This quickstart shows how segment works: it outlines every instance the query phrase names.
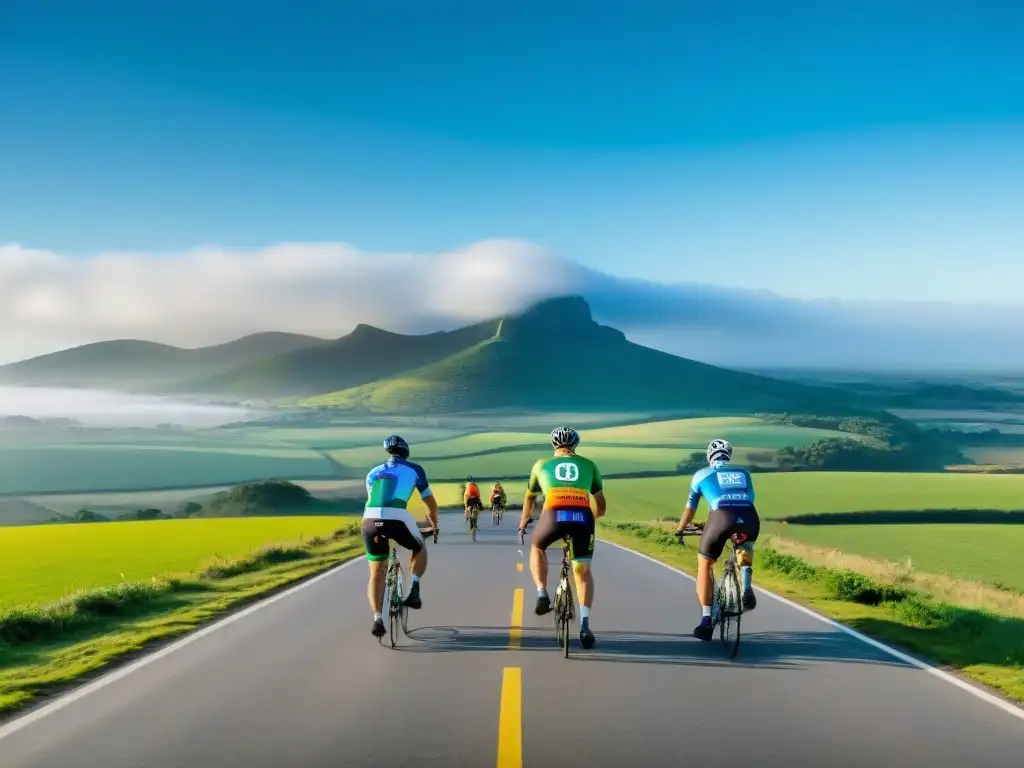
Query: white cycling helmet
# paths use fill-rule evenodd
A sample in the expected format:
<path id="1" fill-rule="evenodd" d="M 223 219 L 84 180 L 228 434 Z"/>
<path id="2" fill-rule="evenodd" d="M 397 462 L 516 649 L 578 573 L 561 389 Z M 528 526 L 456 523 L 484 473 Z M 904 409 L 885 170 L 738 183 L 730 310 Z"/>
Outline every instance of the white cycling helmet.
<path id="1" fill-rule="evenodd" d="M 551 441 L 552 445 L 555 449 L 562 448 L 567 448 L 574 451 L 580 442 L 580 436 L 575 430 L 569 427 L 559 427 L 552 431 L 551 436 Z"/>
<path id="2" fill-rule="evenodd" d="M 705 455 L 710 465 L 720 461 L 729 461 L 732 455 L 733 449 L 730 443 L 723 439 L 714 439 L 709 444 Z"/>

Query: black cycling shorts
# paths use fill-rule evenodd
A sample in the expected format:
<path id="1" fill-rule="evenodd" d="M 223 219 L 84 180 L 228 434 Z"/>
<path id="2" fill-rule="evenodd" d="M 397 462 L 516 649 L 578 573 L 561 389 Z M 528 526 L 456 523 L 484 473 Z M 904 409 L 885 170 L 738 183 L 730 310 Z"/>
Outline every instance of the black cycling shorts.
<path id="1" fill-rule="evenodd" d="M 593 558 L 595 547 L 595 531 L 596 523 L 592 511 L 575 508 L 560 510 L 550 509 L 542 511 L 532 536 L 532 546 L 545 550 L 556 542 L 568 537 L 570 538 L 570 555 L 573 562 L 588 562 Z M 580 521 L 558 521 L 558 512 L 573 514 L 582 513 L 584 519 Z"/>
<path id="2" fill-rule="evenodd" d="M 710 560 L 718 560 L 722 554 L 726 544 L 733 534 L 746 534 L 746 543 L 752 543 L 757 540 L 760 528 L 759 516 L 753 505 L 740 507 L 721 507 L 709 513 L 709 517 L 700 540 L 699 553 Z"/>
<path id="3" fill-rule="evenodd" d="M 364 518 L 362 524 L 362 534 L 368 561 L 375 561 L 386 560 L 390 553 L 388 540 L 393 540 L 400 546 L 415 554 L 423 550 L 423 539 L 418 535 L 414 535 L 405 521 L 396 519 Z"/>

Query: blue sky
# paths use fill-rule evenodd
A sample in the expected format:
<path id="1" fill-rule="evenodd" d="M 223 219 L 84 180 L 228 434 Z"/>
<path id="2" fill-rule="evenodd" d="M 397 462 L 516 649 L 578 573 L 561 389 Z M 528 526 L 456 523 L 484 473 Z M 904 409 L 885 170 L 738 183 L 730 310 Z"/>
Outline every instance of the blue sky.
<path id="1" fill-rule="evenodd" d="M 200 246 L 256 250 L 282 242 L 345 242 L 365 252 L 441 252 L 490 238 L 520 238 L 595 269 L 626 277 L 775 291 L 789 297 L 1019 302 L 1024 266 L 1024 9 L 1020 2 L 630 2 L 576 3 L 389 2 L 372 11 L 355 3 L 9 0 L 0 12 L 0 240 L 79 259 L 110 251 L 169 255 Z"/>

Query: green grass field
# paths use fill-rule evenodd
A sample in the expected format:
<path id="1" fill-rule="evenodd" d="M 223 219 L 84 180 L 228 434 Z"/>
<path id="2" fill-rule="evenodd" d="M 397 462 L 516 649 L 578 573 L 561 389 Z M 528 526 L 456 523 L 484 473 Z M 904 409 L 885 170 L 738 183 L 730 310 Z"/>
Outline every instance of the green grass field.
<path id="1" fill-rule="evenodd" d="M 1024 445 L 1019 446 L 984 446 L 967 448 L 963 452 L 966 456 L 979 464 L 1003 466 L 1024 466 Z"/>
<path id="2" fill-rule="evenodd" d="M 384 458 L 379 440 L 392 431 L 402 432 L 413 445 L 413 459 L 422 462 L 430 477 L 449 478 L 468 476 L 525 476 L 533 462 L 549 450 L 547 431 L 510 425 L 530 423 L 530 417 L 494 421 L 507 426 L 484 432 L 477 426 L 438 428 L 404 423 L 374 426 L 329 424 L 321 428 L 246 427 L 225 429 L 125 430 L 92 430 L 0 435 L 0 494 L 77 494 L 104 491 L 144 491 L 155 488 L 211 486 L 270 477 L 325 478 L 344 473 L 312 449 L 323 449 L 351 475 L 360 475 Z M 702 449 L 711 437 L 726 433 L 737 448 L 737 460 L 746 460 L 752 451 L 771 451 L 786 445 L 802 445 L 836 432 L 772 424 L 753 418 L 722 418 L 673 419 L 583 430 L 583 453 L 597 460 L 606 474 L 671 470 L 686 453 Z M 547 420 L 534 416 L 532 422 Z"/>
<path id="3" fill-rule="evenodd" d="M 1024 590 L 1024 564 L 1015 555 L 1024 545 L 1024 525 L 974 524 L 911 524 L 808 526 L 767 523 L 762 531 L 814 546 L 836 549 L 844 552 L 911 566 L 914 570 L 984 583 L 1001 585 L 1015 590 Z"/>
<path id="4" fill-rule="evenodd" d="M 327 477 L 333 474 L 331 465 L 320 456 L 310 451 L 295 449 L 254 449 L 248 446 L 233 451 L 230 446 L 214 449 L 207 446 L 149 446 L 80 444 L 82 445 L 34 446 L 26 448 L 0 450 L 0 494 L 53 493 L 183 487 L 201 485 L 211 485 L 272 477 Z"/>
<path id="5" fill-rule="evenodd" d="M 230 558 L 244 555 L 270 543 L 297 541 L 330 534 L 342 524 L 339 517 L 287 517 L 283 518 L 259 518 L 133 522 L 86 525 L 52 525 L 4 528 L 0 541 L 0 560 L 4 567 L 4 577 L 0 582 L 0 607 L 53 600 L 76 589 L 112 585 L 124 580 L 142 580 L 168 572 L 189 572 L 215 556 Z"/>
<path id="6" fill-rule="evenodd" d="M 763 518 L 778 518 L 804 514 L 890 510 L 984 509 L 1015 510 L 1024 509 L 1024 475 L 980 475 L 976 474 L 803 472 L 799 473 L 755 473 L 758 508 Z M 616 480 L 607 484 L 611 514 L 620 519 L 649 519 L 667 514 L 664 510 L 680 511 L 686 499 L 689 479 L 685 477 Z"/>
<path id="7" fill-rule="evenodd" d="M 810 525 L 773 523 L 768 519 L 806 515 L 848 512 L 987 509 L 1012 511 L 1024 509 L 1024 475 L 838 473 L 834 472 L 755 474 L 759 510 L 767 532 L 815 546 L 833 548 L 871 558 L 904 563 L 911 561 L 916 570 L 1024 589 L 1024 565 L 1013 555 L 1024 541 L 1024 526 L 979 524 L 965 520 L 964 524 L 939 523 Z M 610 481 L 607 486 L 610 520 L 648 520 L 680 515 L 689 485 L 686 477 Z M 702 506 L 696 519 L 706 519 L 706 506 Z"/>
<path id="8" fill-rule="evenodd" d="M 703 449 L 711 439 L 725 435 L 734 446 L 761 449 L 777 449 L 787 446 L 802 446 L 823 438 L 840 436 L 863 440 L 868 438 L 834 430 L 817 429 L 768 423 L 756 418 L 742 417 L 715 417 L 671 420 L 607 428 L 589 431 L 583 435 L 586 445 L 611 442 L 650 445 L 684 446 L 696 450 Z"/>

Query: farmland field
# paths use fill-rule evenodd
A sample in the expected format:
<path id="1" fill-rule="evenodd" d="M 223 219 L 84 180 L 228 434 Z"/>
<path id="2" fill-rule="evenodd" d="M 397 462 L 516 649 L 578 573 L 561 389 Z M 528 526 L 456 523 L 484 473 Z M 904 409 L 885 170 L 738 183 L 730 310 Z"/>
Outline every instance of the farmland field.
<path id="1" fill-rule="evenodd" d="M 755 473 L 758 509 L 764 519 L 817 513 L 895 510 L 983 509 L 1016 510 L 1024 509 L 1024 475 L 943 474 L 935 473 L 802 472 L 798 473 Z M 663 478 L 617 480 L 608 483 L 610 514 L 617 519 L 648 519 L 663 515 L 660 511 L 646 511 L 668 508 L 681 511 L 688 488 L 688 477 L 667 477 Z"/>
<path id="2" fill-rule="evenodd" d="M 347 496 L 361 493 L 361 474 L 384 458 L 378 439 L 391 429 L 409 434 L 415 459 L 424 465 L 441 505 L 456 506 L 462 502 L 458 482 L 468 475 L 503 478 L 512 504 L 522 500 L 522 479 L 534 461 L 550 452 L 547 433 L 537 430 L 535 421 L 526 429 L 503 427 L 475 433 L 450 429 L 350 426 L 222 430 L 106 431 L 89 443 L 79 434 L 57 438 L 33 437 L 26 448 L 0 443 L 0 494 L 45 490 L 19 501 L 68 514 L 86 506 L 102 513 L 152 506 L 169 512 L 185 500 L 199 500 L 236 481 L 269 477 L 292 477 L 314 492 Z M 1016 584 L 1005 559 L 975 556 L 986 543 L 998 551 L 1017 543 L 1021 528 L 1013 527 L 993 542 L 978 524 L 960 526 L 947 520 L 883 525 L 872 519 L 864 524 L 808 525 L 771 523 L 769 519 L 838 512 L 1001 509 L 1024 510 L 1024 475 L 857 473 L 757 473 L 758 506 L 767 530 L 808 544 L 838 548 L 869 557 L 911 560 L 919 567 Z M 666 474 L 659 478 L 608 478 L 609 520 L 648 520 L 679 515 L 685 500 L 689 478 L 671 474 L 677 462 L 691 451 L 702 449 L 710 437 L 724 435 L 734 443 L 738 462 L 786 445 L 801 445 L 836 432 L 768 423 L 754 418 L 715 417 L 668 420 L 584 430 L 581 453 L 595 460 L 606 476 L 654 471 Z M 1022 448 L 979 448 L 977 457 L 1009 463 Z M 97 528 L 61 527 L 66 535 L 100 535 Z M 328 453 L 341 467 L 320 456 L 310 446 L 338 446 Z M 170 549 L 171 565 L 156 563 L 154 568 L 178 567 L 176 547 Z M 426 514 L 421 502 L 414 498 L 411 507 L 420 519 Z M 244 549 L 252 540 L 244 536 L 236 542 Z M 195 556 L 197 550 L 186 548 L 185 561 Z M 321 518 L 318 525 L 330 527 L 332 518 Z M 107 564 L 105 573 L 126 573 Z"/>
<path id="3" fill-rule="evenodd" d="M 964 454 L 969 458 L 980 464 L 1007 466 L 1024 466 L 1024 445 L 1020 446 L 991 446 L 971 447 L 964 450 Z M 1024 435 L 1021 440 L 1024 442 Z"/>
<path id="4" fill-rule="evenodd" d="M 387 426 L 329 425 L 322 428 L 259 428 L 144 430 L 68 430 L 38 433 L 0 434 L 0 495 L 43 495 L 201 487 L 228 484 L 270 477 L 305 478 L 358 477 L 384 457 L 379 441 L 391 430 L 407 435 L 413 446 L 413 459 L 422 462 L 430 477 L 453 478 L 473 474 L 484 476 L 520 476 L 526 474 L 533 462 L 549 449 L 547 431 L 501 428 L 479 433 L 404 424 Z M 710 437 L 727 433 L 737 449 L 737 460 L 745 460 L 751 450 L 770 451 L 786 445 L 802 445 L 835 432 L 772 424 L 751 418 L 692 418 L 583 430 L 583 452 L 598 461 L 606 474 L 672 470 L 685 453 L 702 449 Z M 323 458 L 314 448 L 326 450 L 337 465 Z"/>
<path id="5" fill-rule="evenodd" d="M 911 564 L 914 570 L 985 583 L 998 583 L 1011 589 L 1024 590 L 1024 564 L 1016 555 L 1024 545 L 1024 525 L 1002 524 L 940 524 L 788 525 L 767 523 L 762 531 L 815 546 L 840 550 L 846 553 L 894 562 L 902 565 Z"/>
<path id="6" fill-rule="evenodd" d="M 308 451 L 279 449 L 273 453 L 236 452 L 204 448 L 177 448 L 130 446 L 102 446 L 84 444 L 79 446 L 31 447 L 19 450 L 0 450 L 0 494 L 53 493 L 107 490 L 135 490 L 239 482 L 270 477 L 327 477 L 333 473 L 330 464 L 316 454 Z"/>
<path id="7" fill-rule="evenodd" d="M 770 519 L 824 513 L 932 510 L 1024 510 L 1024 475 L 1011 475 L 807 472 L 755 474 L 755 482 L 763 531 L 816 546 L 832 548 L 867 557 L 905 563 L 909 560 L 917 570 L 1024 589 L 1024 565 L 1017 563 L 1016 553 L 1024 541 L 1024 525 L 1006 524 L 997 525 L 979 524 L 966 519 L 963 524 L 930 522 L 895 524 L 867 521 L 863 524 L 815 525 L 772 523 Z M 610 520 L 648 520 L 679 515 L 685 502 L 688 480 L 681 477 L 609 481 L 607 486 Z M 696 519 L 706 519 L 706 506 L 702 506 Z"/>
<path id="8" fill-rule="evenodd" d="M 342 517 L 283 517 L 210 520 L 181 520 L 72 525 L 49 525 L 5 528 L 0 539 L 0 561 L 3 565 L 4 578 L 0 580 L 0 607 L 53 600 L 76 589 L 116 584 L 124 579 L 139 580 L 170 572 L 189 572 L 217 555 L 228 558 L 243 555 L 270 543 L 293 542 L 329 534 L 340 526 Z"/>
<path id="9" fill-rule="evenodd" d="M 755 418 L 741 417 L 716 417 L 683 419 L 613 427 L 589 431 L 584 437 L 587 444 L 604 443 L 634 443 L 640 445 L 656 444 L 702 449 L 714 438 L 726 436 L 734 446 L 762 449 L 777 449 L 787 446 L 801 446 L 823 438 L 841 436 L 853 439 L 868 440 L 861 436 L 836 430 L 818 429 L 771 423 Z"/>

